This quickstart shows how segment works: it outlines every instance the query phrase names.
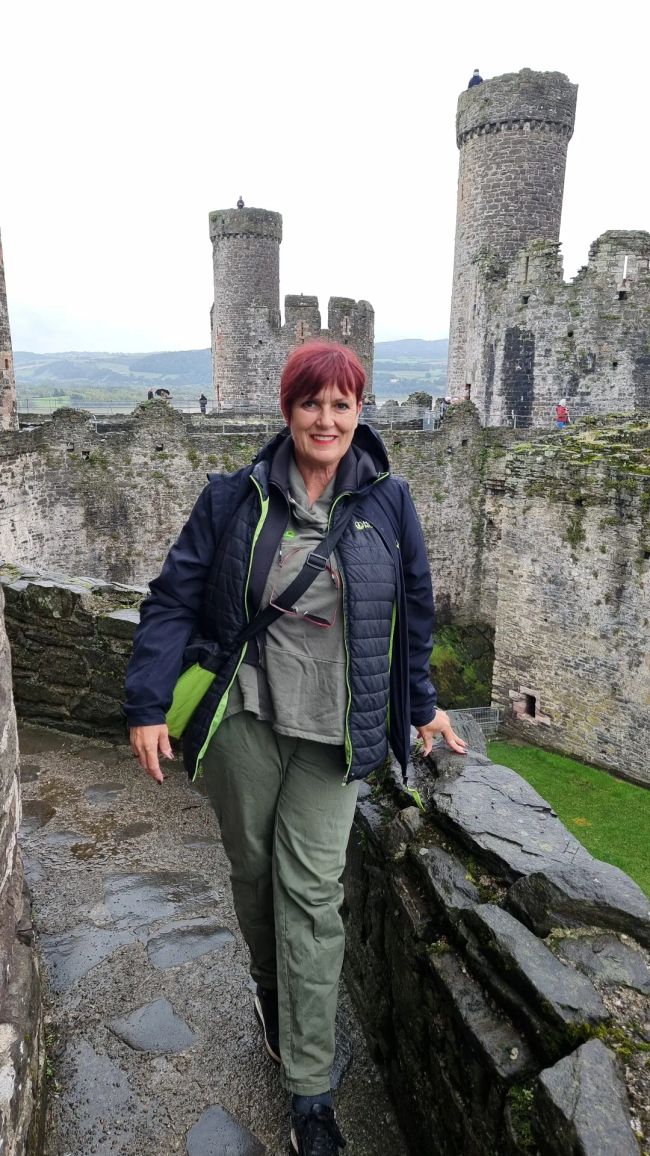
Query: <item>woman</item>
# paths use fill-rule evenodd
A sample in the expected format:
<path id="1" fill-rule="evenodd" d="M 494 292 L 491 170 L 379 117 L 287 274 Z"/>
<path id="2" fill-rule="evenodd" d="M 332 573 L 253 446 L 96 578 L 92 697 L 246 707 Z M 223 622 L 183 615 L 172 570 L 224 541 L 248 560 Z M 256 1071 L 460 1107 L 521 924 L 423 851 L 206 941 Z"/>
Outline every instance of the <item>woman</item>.
<path id="1" fill-rule="evenodd" d="M 127 680 L 127 713 L 133 752 L 152 779 L 162 784 L 159 756 L 172 757 L 165 717 L 179 671 L 200 659 L 215 675 L 184 736 L 184 755 L 189 775 L 203 774 L 229 860 L 236 913 L 251 954 L 251 974 L 256 984 L 255 1008 L 270 1056 L 279 1063 L 292 1098 L 291 1150 L 301 1156 L 335 1156 L 345 1144 L 335 1121 L 329 1084 L 338 986 L 344 948 L 341 878 L 359 781 L 384 761 L 389 741 L 403 768 L 408 762 L 410 725 L 417 726 L 427 754 L 440 733 L 455 752 L 466 750 L 443 711 L 437 711 L 428 672 L 433 611 L 431 585 L 422 533 L 406 484 L 391 476 L 383 443 L 369 427 L 358 425 L 366 373 L 355 354 L 341 346 L 313 342 L 291 353 L 282 374 L 280 402 L 287 425 L 248 466 L 230 475 L 212 475 L 143 606 Z M 240 635 L 261 607 L 275 607 L 276 618 L 246 641 Z M 282 594 L 299 574 L 315 575 L 302 596 L 282 607 Z M 340 535 L 335 550 L 318 554 L 326 535 Z"/>

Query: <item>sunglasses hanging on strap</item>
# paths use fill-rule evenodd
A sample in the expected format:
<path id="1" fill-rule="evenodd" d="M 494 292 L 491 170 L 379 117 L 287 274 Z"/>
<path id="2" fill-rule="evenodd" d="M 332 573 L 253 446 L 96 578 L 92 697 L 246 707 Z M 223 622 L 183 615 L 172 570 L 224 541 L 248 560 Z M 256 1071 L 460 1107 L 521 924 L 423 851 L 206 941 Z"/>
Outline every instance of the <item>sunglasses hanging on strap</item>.
<path id="1" fill-rule="evenodd" d="M 259 611 L 236 638 L 230 653 L 237 651 L 282 614 L 292 610 L 297 602 L 309 588 L 318 574 L 327 567 L 329 559 L 351 519 L 360 500 L 358 496 L 349 501 L 337 523 L 321 542 L 318 549 L 309 553 L 301 570 L 285 590 L 276 596 L 274 603 Z M 188 668 L 179 678 L 174 689 L 173 700 L 166 717 L 169 734 L 174 738 L 181 738 L 194 712 L 216 677 L 216 672 L 211 669 L 211 657 L 209 653 L 202 661 Z M 221 651 L 214 655 L 219 667 L 228 656 Z"/>

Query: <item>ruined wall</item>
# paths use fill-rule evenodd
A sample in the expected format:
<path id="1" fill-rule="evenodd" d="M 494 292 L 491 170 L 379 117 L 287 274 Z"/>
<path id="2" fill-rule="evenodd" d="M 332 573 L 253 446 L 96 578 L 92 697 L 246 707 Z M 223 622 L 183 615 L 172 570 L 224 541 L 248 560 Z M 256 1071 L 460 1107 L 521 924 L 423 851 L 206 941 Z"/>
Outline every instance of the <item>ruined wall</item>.
<path id="1" fill-rule="evenodd" d="M 22 720 L 62 730 L 124 742 L 126 726 L 121 706 L 124 696 L 124 680 L 135 628 L 139 620 L 138 608 L 145 592 L 141 589 L 117 586 L 95 579 L 76 579 L 66 582 L 5 564 L 0 566 L 0 594 L 4 589 L 6 626 L 13 653 L 13 683 L 16 708 Z"/>
<path id="2" fill-rule="evenodd" d="M 557 240 L 559 236 L 567 147 L 573 131 L 577 90 L 562 73 L 523 71 L 496 77 L 461 93 L 457 104 L 456 139 L 460 151 L 457 203 L 455 251 L 450 328 L 448 377 L 450 392 L 462 396 L 463 385 L 477 382 L 474 348 L 477 328 L 476 301 L 479 262 L 494 274 L 506 266 L 526 243 L 537 238 Z"/>
<path id="3" fill-rule="evenodd" d="M 368 302 L 336 297 L 329 300 L 327 329 L 322 329 L 317 298 L 295 294 L 285 298 L 285 324 L 281 324 L 279 297 L 279 248 L 282 238 L 281 214 L 256 208 L 237 208 L 210 213 L 210 237 L 213 245 L 214 297 L 211 319 L 215 398 L 219 409 L 246 406 L 276 405 L 281 371 L 290 350 L 310 339 L 339 342 L 350 346 L 360 356 L 371 384 L 374 352 L 374 312 Z"/>
<path id="4" fill-rule="evenodd" d="M 508 460 L 500 548 L 493 700 L 504 708 L 515 732 L 523 739 L 614 770 L 626 777 L 650 785 L 650 672 L 648 610 L 650 606 L 650 421 L 633 423 L 585 424 L 577 430 L 517 447 Z"/>
<path id="5" fill-rule="evenodd" d="M 178 534 L 210 471 L 230 471 L 250 460 L 263 440 L 262 436 L 234 433 L 220 438 L 211 419 L 191 419 L 161 402 L 138 408 L 132 416 L 99 424 L 88 414 L 70 410 L 58 410 L 51 422 L 15 435 L 0 435 L 0 457 L 4 482 L 0 500 L 0 557 L 61 575 L 88 574 L 116 581 L 144 583 L 158 572 L 169 547 Z"/>
<path id="6" fill-rule="evenodd" d="M 566 397 L 571 417 L 630 412 L 650 413 L 650 233 L 614 230 L 602 235 L 591 246 L 588 263 L 569 284 L 564 282 L 558 243 L 533 242 L 509 265 L 495 271 L 478 261 L 473 328 L 467 345 L 472 385 L 471 395 L 485 425 L 513 423 L 550 428 L 553 422 L 555 406 L 560 397 Z"/>
<path id="7" fill-rule="evenodd" d="M 0 1150 L 4 1156 L 23 1156 L 40 1151 L 45 1089 L 44 1070 L 45 1061 L 40 976 L 34 948 L 29 899 L 24 881 L 22 861 L 18 845 L 18 830 L 21 819 L 17 733 L 11 681 L 11 656 L 3 619 L 4 597 L 0 588 Z"/>
<path id="8" fill-rule="evenodd" d="M 138 408 L 133 415 L 96 424 L 86 413 L 58 410 L 53 421 L 30 431 L 0 437 L 0 458 L 6 484 L 0 499 L 0 559 L 60 576 L 93 575 L 112 581 L 144 584 L 158 573 L 170 544 L 177 536 L 210 472 L 231 471 L 250 462 L 270 435 L 254 427 L 224 434 L 218 420 L 187 417 L 160 402 Z M 505 431 L 482 431 L 472 406 L 453 407 L 440 432 L 387 431 L 383 433 L 394 472 L 407 478 L 423 524 L 441 620 L 474 621 L 484 591 L 479 576 L 483 498 L 480 479 L 490 455 L 485 446 L 517 437 Z M 494 605 L 485 604 L 493 622 Z"/>
<path id="9" fill-rule="evenodd" d="M 467 758 L 436 749 L 429 765 L 415 767 L 414 779 L 425 805 L 422 812 L 413 807 L 397 770 L 376 786 L 362 786 L 345 871 L 346 972 L 374 1057 L 383 1068 L 412 1151 L 429 1156 L 533 1156 L 603 1156 L 639 1156 L 639 1143 L 648 1137 L 646 1038 L 642 1025 L 648 1017 L 650 985 L 647 948 L 650 941 L 650 901 L 622 871 L 592 859 L 538 794 L 512 771 L 489 763 L 479 736 L 455 716 L 453 725 L 471 741 Z"/>
<path id="10" fill-rule="evenodd" d="M 16 390 L 12 348 L 4 270 L 4 262 L 1 238 L 0 239 L 0 430 L 12 430 L 18 428 Z"/>

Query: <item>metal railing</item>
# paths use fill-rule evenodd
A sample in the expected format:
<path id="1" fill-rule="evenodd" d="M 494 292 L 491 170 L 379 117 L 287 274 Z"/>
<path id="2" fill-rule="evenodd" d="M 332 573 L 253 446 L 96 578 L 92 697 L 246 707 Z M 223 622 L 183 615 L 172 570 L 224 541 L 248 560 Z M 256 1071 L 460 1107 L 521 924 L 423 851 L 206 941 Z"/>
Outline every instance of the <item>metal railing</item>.
<path id="1" fill-rule="evenodd" d="M 368 405 L 363 407 L 360 421 L 390 429 L 408 426 L 427 430 L 440 428 L 440 419 L 431 409 L 406 405 L 382 406 Z M 30 397 L 19 394 L 17 400 L 19 412 L 25 414 L 51 414 L 59 408 L 69 407 L 88 411 L 98 416 L 131 413 L 141 402 L 131 402 L 87 401 L 71 403 L 68 399 L 49 396 Z M 240 419 L 258 421 L 263 425 L 275 424 L 279 427 L 285 422 L 279 405 L 259 405 L 247 404 L 220 410 L 214 404 L 208 403 L 206 416 L 226 422 Z M 184 413 L 198 415 L 202 412 L 198 402 L 184 404 L 182 399 L 176 400 L 172 397 L 164 400 L 174 408 Z"/>
<path id="2" fill-rule="evenodd" d="M 462 708 L 462 713 L 471 715 L 478 723 L 483 733 L 486 738 L 493 738 L 497 737 L 501 719 L 501 712 L 500 708 L 491 706 L 487 707 Z M 454 712 L 449 710 L 451 716 Z"/>
<path id="3" fill-rule="evenodd" d="M 65 398 L 47 396 L 41 397 L 34 396 L 28 397 L 18 394 L 17 401 L 17 408 L 20 413 L 40 415 L 51 414 L 61 408 L 71 408 L 88 411 L 99 416 L 103 415 L 124 414 L 131 413 L 140 404 L 148 399 L 141 399 L 135 402 L 129 401 L 80 401 L 72 402 Z M 164 400 L 183 413 L 201 413 L 199 403 L 183 404 L 182 401 L 177 402 L 172 399 L 155 399 Z M 209 406 L 208 412 L 212 412 Z"/>

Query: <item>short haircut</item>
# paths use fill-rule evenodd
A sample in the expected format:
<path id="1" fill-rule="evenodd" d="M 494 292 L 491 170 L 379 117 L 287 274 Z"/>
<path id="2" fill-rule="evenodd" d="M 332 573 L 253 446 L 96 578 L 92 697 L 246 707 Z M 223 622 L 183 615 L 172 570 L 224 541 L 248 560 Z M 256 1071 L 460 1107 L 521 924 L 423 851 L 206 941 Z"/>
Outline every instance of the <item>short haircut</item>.
<path id="1" fill-rule="evenodd" d="M 341 392 L 354 394 L 357 403 L 361 400 L 366 380 L 366 374 L 359 357 L 348 347 L 339 344 L 313 341 L 298 347 L 289 356 L 282 373 L 280 387 L 280 404 L 284 418 L 288 420 L 293 405 L 296 401 L 314 397 L 326 386 L 337 386 Z"/>

